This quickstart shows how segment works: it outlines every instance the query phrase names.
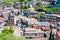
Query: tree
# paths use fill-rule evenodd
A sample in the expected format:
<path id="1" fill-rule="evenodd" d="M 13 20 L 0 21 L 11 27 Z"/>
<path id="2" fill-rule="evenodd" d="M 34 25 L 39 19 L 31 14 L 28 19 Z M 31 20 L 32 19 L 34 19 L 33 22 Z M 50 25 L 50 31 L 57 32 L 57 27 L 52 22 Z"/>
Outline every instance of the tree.
<path id="1" fill-rule="evenodd" d="M 51 28 L 49 40 L 54 40 L 54 34 L 52 34 L 52 25 L 50 25 L 50 30 Z"/>
<path id="2" fill-rule="evenodd" d="M 51 29 L 49 40 L 52 40 L 52 31 Z"/>
<path id="3" fill-rule="evenodd" d="M 29 0 L 24 0 L 24 2 L 27 2 Z"/>
<path id="4" fill-rule="evenodd" d="M 40 5 L 39 9 L 41 9 L 47 11 L 46 7 L 44 5 Z"/>
<path id="5" fill-rule="evenodd" d="M 20 0 L 20 2 L 24 2 L 24 0 Z"/>
<path id="6" fill-rule="evenodd" d="M 13 27 L 11 25 L 8 29 L 8 26 L 4 26 L 3 30 L 5 31 L 1 33 L 0 36 L 0 40 L 28 40 L 30 39 L 26 39 L 23 37 L 19 37 L 14 35 L 13 32 L 10 32 L 12 31 Z M 8 30 L 12 30 L 10 31 Z M 7 34 L 7 32 L 8 32 L 8 33 Z"/>
<path id="7" fill-rule="evenodd" d="M 29 39 L 26 39 L 24 37 L 19 37 L 12 34 L 6 34 L 4 35 L 4 34 L 0 34 L 0 40 L 29 40 Z M 3 35 L 3 36 L 2 35 Z"/>
<path id="8" fill-rule="evenodd" d="M 28 0 L 28 2 L 31 2 L 33 0 Z"/>
<path id="9" fill-rule="evenodd" d="M 22 10 L 27 9 L 27 7 L 24 3 L 24 5 L 20 5 L 22 6 L 20 7 Z"/>
<path id="10" fill-rule="evenodd" d="M 19 2 L 19 0 L 5 0 L 6 4 L 10 6 L 12 2 Z"/>
<path id="11" fill-rule="evenodd" d="M 9 26 L 4 26 L 3 29 L 2 33 L 7 33 L 7 34 L 15 32 L 14 31 L 14 30 L 13 26 L 7 27 Z"/>
<path id="12" fill-rule="evenodd" d="M 38 21 L 39 20 L 41 15 L 41 14 L 40 12 L 37 16 Z"/>
<path id="13" fill-rule="evenodd" d="M 39 9 L 44 10 L 48 12 L 49 11 L 54 13 L 55 12 L 59 10 L 60 10 L 59 8 L 53 7 L 53 6 L 49 8 L 50 7 L 46 7 L 46 6 L 41 4 L 39 8 Z"/>

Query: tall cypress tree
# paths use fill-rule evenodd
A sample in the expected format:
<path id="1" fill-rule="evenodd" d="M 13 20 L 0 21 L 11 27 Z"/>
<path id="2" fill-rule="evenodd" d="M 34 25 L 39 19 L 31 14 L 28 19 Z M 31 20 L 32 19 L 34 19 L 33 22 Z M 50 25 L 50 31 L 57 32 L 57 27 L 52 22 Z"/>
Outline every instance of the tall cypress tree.
<path id="1" fill-rule="evenodd" d="M 50 25 L 50 30 L 51 28 L 49 40 L 54 40 L 54 34 L 52 34 L 52 25 Z"/>

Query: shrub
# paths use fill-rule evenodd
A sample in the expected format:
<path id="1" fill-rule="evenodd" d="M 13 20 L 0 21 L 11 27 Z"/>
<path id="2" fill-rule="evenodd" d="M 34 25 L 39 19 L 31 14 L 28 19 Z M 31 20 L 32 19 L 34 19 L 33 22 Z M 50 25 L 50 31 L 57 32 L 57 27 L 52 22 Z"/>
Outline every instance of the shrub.
<path id="1" fill-rule="evenodd" d="M 21 5 L 21 7 L 19 8 L 23 9 L 27 9 L 27 6 L 25 5 Z"/>
<path id="2" fill-rule="evenodd" d="M 13 36 L 14 28 L 13 26 L 8 27 L 6 26 L 2 28 L 4 29 L 2 33 L 1 35 L 0 33 L 0 40 L 28 40 L 23 37 L 18 37 L 14 35 Z"/>
<path id="3" fill-rule="evenodd" d="M 14 30 L 13 26 L 7 27 L 9 26 L 4 26 L 3 29 L 2 33 L 8 33 L 6 34 L 11 33 L 15 32 L 14 31 Z"/>
<path id="4" fill-rule="evenodd" d="M 2 33 L 3 36 L 1 36 L 0 40 L 28 40 L 30 39 L 26 39 L 23 37 L 18 37 L 12 34 L 3 35 Z"/>
<path id="5" fill-rule="evenodd" d="M 8 6 L 11 5 L 11 2 L 18 2 L 20 0 L 5 0 L 5 1 Z"/>
<path id="6" fill-rule="evenodd" d="M 14 31 L 14 30 L 13 26 L 10 26 L 9 32 L 13 33 Z"/>
<path id="7" fill-rule="evenodd" d="M 8 35 L 9 31 L 8 28 L 5 26 L 4 25 L 2 33 L 7 33 Z"/>

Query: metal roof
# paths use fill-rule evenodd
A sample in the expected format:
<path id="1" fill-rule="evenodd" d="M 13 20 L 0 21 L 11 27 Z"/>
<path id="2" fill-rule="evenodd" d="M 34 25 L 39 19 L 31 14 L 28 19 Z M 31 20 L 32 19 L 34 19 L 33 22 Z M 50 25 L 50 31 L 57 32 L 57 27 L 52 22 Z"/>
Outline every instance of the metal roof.
<path id="1" fill-rule="evenodd" d="M 48 22 L 38 22 L 38 25 L 41 26 L 50 26 L 52 24 Z"/>

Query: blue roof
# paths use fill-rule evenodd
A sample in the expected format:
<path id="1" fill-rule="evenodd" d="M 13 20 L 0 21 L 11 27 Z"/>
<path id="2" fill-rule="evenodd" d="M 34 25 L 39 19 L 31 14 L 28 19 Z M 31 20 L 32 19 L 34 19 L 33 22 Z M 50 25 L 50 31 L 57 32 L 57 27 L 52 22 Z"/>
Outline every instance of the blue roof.
<path id="1" fill-rule="evenodd" d="M 59 8 L 60 6 L 60 4 L 56 4 L 56 7 Z"/>
<path id="2" fill-rule="evenodd" d="M 45 14 L 45 16 L 52 16 L 56 17 L 57 14 Z"/>
<path id="3" fill-rule="evenodd" d="M 59 1 L 57 0 L 50 0 L 53 1 Z"/>
<path id="4" fill-rule="evenodd" d="M 52 24 L 48 22 L 40 22 L 39 21 L 38 26 L 50 26 Z"/>

